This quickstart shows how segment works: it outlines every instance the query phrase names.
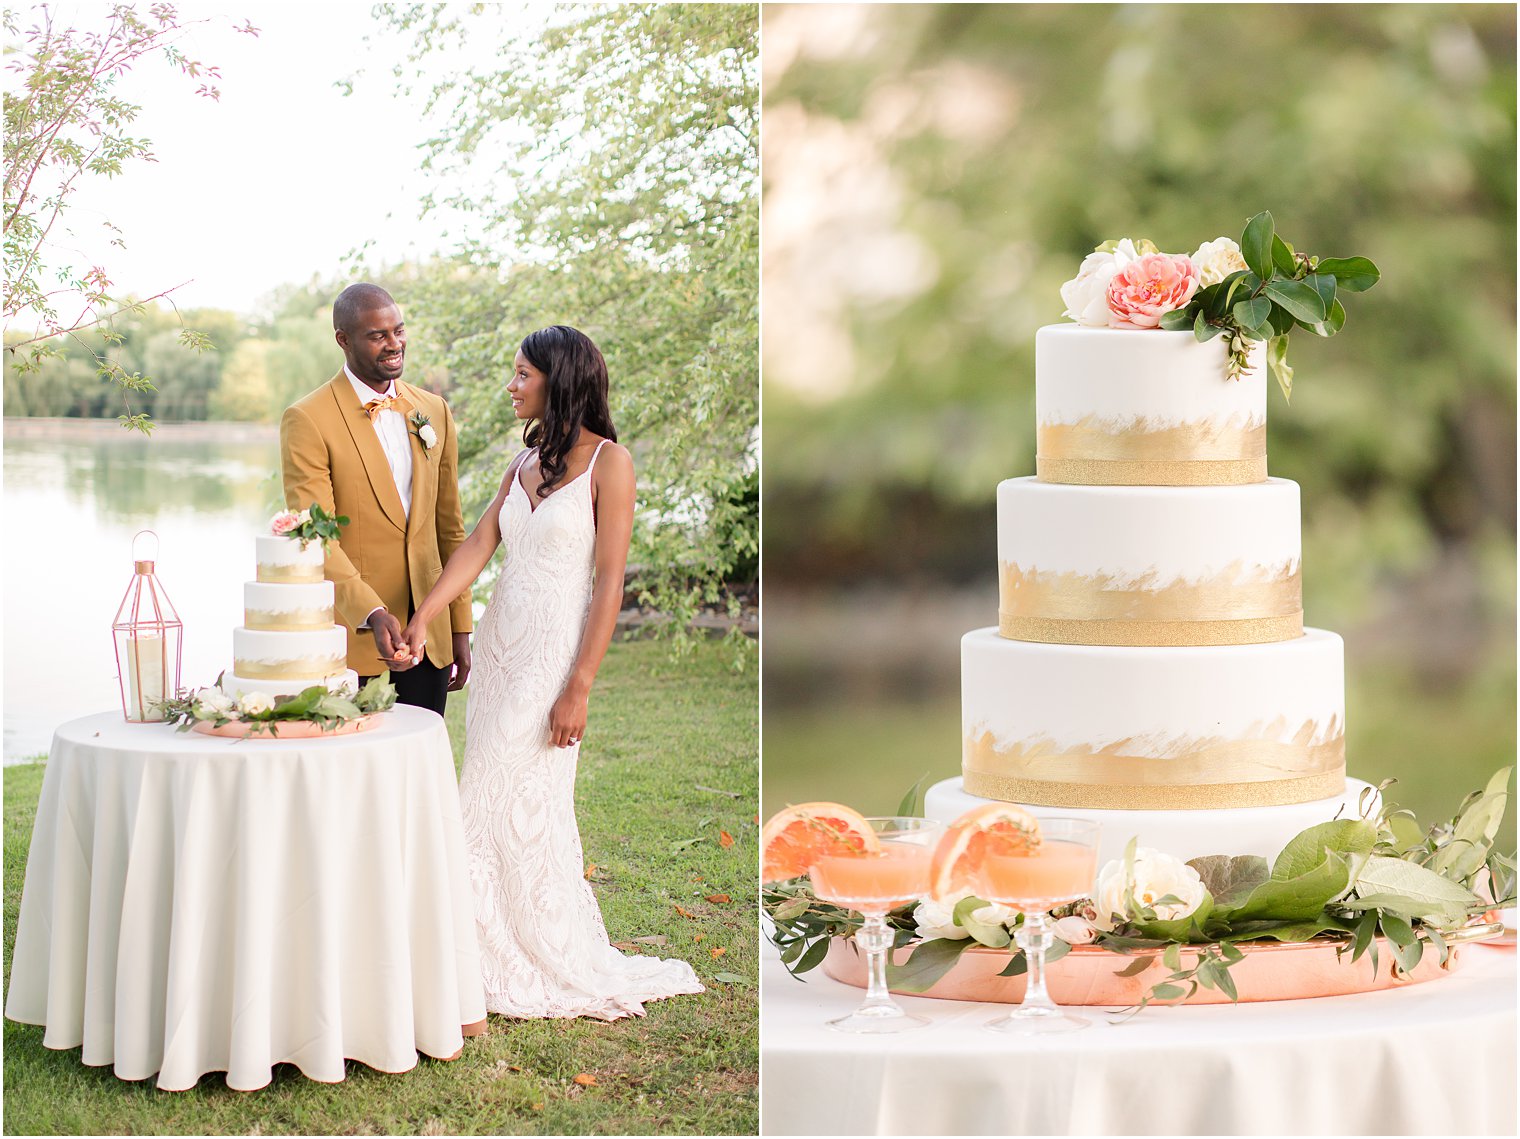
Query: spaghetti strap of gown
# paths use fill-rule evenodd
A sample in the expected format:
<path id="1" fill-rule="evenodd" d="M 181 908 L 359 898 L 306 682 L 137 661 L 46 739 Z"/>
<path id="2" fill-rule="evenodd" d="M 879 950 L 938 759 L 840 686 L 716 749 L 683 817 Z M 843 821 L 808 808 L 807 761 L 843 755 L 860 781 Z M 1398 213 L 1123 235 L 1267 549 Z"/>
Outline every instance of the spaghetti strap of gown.
<path id="1" fill-rule="evenodd" d="M 586 471 L 533 504 L 515 475 L 498 517 L 506 556 L 499 580 L 479 623 L 473 653 L 460 790 L 488 1010 L 518 1018 L 589 1017 L 609 1020 L 643 1013 L 644 1001 L 703 990 L 691 966 L 681 960 L 625 955 L 610 945 L 596 899 L 584 875 L 584 858 L 574 810 L 574 785 L 580 744 L 555 749 L 549 739 L 549 715 L 573 668 L 591 601 L 595 542 L 591 476 L 603 440 Z"/>

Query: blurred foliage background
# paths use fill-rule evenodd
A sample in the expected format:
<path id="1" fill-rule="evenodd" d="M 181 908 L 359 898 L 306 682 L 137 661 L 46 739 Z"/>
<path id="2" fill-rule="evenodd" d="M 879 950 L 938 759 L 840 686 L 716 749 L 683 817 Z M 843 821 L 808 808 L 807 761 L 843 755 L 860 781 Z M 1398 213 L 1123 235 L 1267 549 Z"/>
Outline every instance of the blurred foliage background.
<path id="1" fill-rule="evenodd" d="M 1384 273 L 1335 341 L 1293 337 L 1294 403 L 1269 393 L 1269 465 L 1303 487 L 1306 616 L 1347 637 L 1348 769 L 1369 781 L 1398 777 L 1390 796 L 1431 822 L 1515 755 L 1515 9 L 1451 5 L 767 6 L 764 12 L 764 331 L 765 808 L 822 797 L 889 812 L 913 779 L 959 772 L 959 634 L 996 621 L 995 483 L 1034 470 L 1034 330 L 1060 319 L 1059 286 L 1101 240 L 1147 236 L 1167 251 L 1187 252 L 1270 208 L 1283 235 L 1305 252 L 1369 255 Z"/>

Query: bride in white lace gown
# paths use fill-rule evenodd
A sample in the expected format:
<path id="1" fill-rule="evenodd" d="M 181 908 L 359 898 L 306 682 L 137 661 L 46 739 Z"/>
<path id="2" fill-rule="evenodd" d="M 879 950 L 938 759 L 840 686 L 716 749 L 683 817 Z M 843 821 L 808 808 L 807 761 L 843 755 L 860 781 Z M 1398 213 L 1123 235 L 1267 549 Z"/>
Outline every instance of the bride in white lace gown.
<path id="1" fill-rule="evenodd" d="M 533 332 L 521 342 L 509 388 L 516 417 L 528 421 L 527 449 L 510 465 L 499 493 L 416 612 L 404 633 L 412 655 L 420 655 L 428 620 L 479 576 L 500 542 L 506 550 L 501 576 L 476 631 L 460 789 L 488 1010 L 519 1018 L 643 1015 L 643 1001 L 703 990 L 686 962 L 622 954 L 610 945 L 585 869 L 574 809 L 574 780 L 592 680 L 610 642 L 621 600 L 634 503 L 634 470 L 627 450 L 617 444 L 607 407 L 607 373 L 601 354 L 586 336 L 564 325 Z"/>

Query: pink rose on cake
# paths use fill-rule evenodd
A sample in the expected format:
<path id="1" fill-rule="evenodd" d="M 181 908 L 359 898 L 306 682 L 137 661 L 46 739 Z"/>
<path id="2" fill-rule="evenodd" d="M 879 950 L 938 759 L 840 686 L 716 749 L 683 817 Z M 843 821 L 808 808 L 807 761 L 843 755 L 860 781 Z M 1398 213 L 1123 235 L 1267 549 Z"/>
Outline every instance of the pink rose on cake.
<path id="1" fill-rule="evenodd" d="M 1110 313 L 1109 326 L 1117 328 L 1148 329 L 1158 328 L 1162 314 L 1185 307 L 1199 287 L 1199 271 L 1189 256 L 1156 253 L 1141 257 L 1120 268 L 1109 281 L 1106 296 Z"/>
<path id="2" fill-rule="evenodd" d="M 296 513 L 291 511 L 282 511 L 274 516 L 270 525 L 271 533 L 278 536 L 286 535 L 301 524 L 300 516 Z"/>

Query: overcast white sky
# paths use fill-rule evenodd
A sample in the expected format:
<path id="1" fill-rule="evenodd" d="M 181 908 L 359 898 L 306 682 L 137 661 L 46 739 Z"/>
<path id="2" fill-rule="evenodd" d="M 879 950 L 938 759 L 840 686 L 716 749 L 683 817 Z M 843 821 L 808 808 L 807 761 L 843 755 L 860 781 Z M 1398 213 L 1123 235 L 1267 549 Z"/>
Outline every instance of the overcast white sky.
<path id="1" fill-rule="evenodd" d="M 186 17 L 215 17 L 181 41 L 187 56 L 221 67 L 220 102 L 193 95 L 196 84 L 155 58 L 125 76 L 119 92 L 143 108 L 132 133 L 151 138 L 158 162 L 131 164 L 115 179 L 95 181 L 75 196 L 72 242 L 85 252 L 83 264 L 102 258 L 120 293 L 147 295 L 189 279 L 173 296 L 181 307 L 209 305 L 247 312 L 276 285 L 339 273 L 345 254 L 373 240 L 372 263 L 389 263 L 446 249 L 449 218 L 416 216 L 424 185 L 417 146 L 427 135 L 418 104 L 395 90 L 390 67 L 402 58 L 406 44 L 371 16 L 369 0 L 187 2 L 178 5 Z M 553 6 L 537 2 L 500 5 L 501 22 L 542 26 Z M 103 26 L 103 4 L 59 4 L 53 10 L 76 26 Z M 127 250 L 108 249 L 98 223 L 105 216 L 123 232 Z M 348 97 L 334 84 L 361 68 L 365 72 Z M 257 38 L 233 32 L 246 18 L 261 30 Z M 365 43 L 365 33 L 383 33 L 379 42 Z"/>

